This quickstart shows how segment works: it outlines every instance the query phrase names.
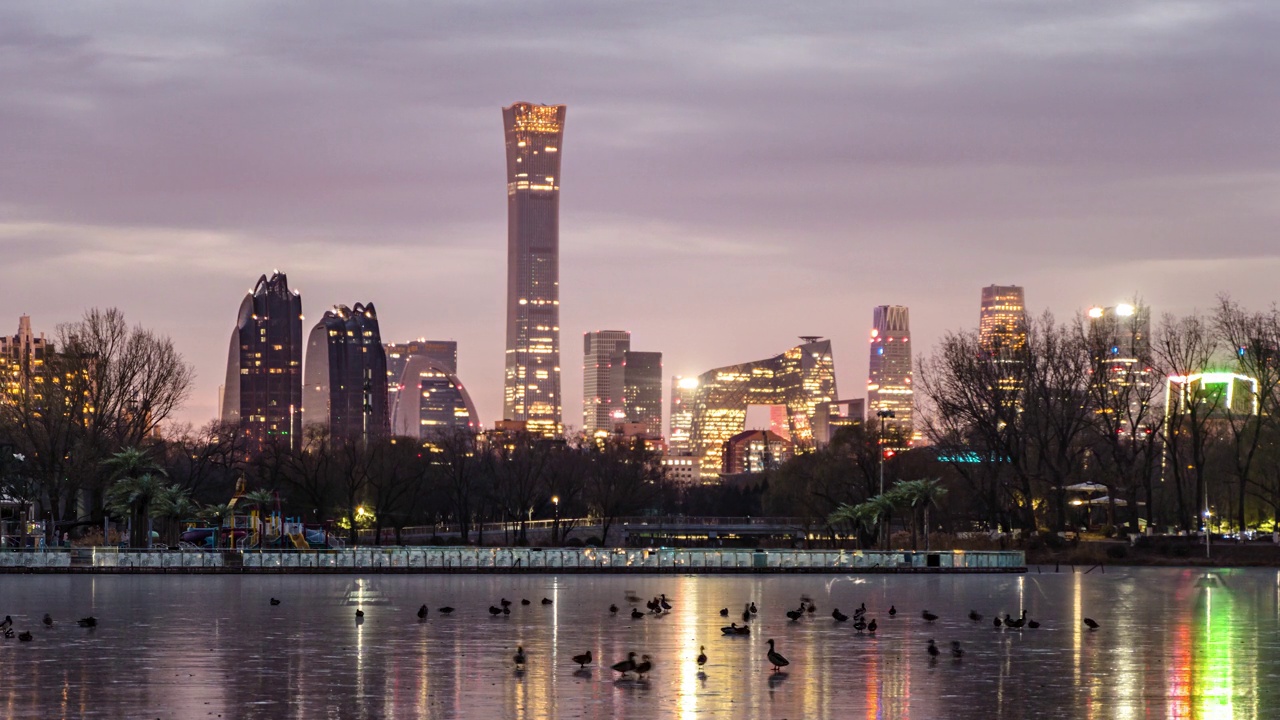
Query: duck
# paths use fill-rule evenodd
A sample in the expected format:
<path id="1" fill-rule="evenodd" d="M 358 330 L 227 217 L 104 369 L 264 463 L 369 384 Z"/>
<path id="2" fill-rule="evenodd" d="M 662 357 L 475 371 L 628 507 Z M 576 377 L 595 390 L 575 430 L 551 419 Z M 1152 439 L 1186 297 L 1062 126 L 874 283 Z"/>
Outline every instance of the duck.
<path id="1" fill-rule="evenodd" d="M 847 621 L 849 617 L 841 612 L 838 608 L 832 610 L 832 616 L 835 621 L 843 623 Z"/>
<path id="2" fill-rule="evenodd" d="M 612 603 L 609 607 L 609 611 L 612 615 L 617 613 L 619 609 L 617 605 Z"/>
<path id="3" fill-rule="evenodd" d="M 423 604 L 417 611 L 417 616 L 419 619 L 423 619 L 427 617 L 428 613 L 428 609 L 427 605 Z"/>
<path id="4" fill-rule="evenodd" d="M 526 661 L 526 656 L 523 650 L 522 646 L 518 646 L 516 653 L 513 659 L 515 664 L 518 668 L 523 666 Z"/>
<path id="5" fill-rule="evenodd" d="M 363 618 L 365 614 L 363 610 L 358 608 L 355 612 L 355 617 L 359 619 L 359 618 Z"/>
<path id="6" fill-rule="evenodd" d="M 553 601 L 550 599 L 545 597 L 541 600 L 541 604 L 545 606 L 553 605 Z"/>
<path id="7" fill-rule="evenodd" d="M 1021 629 L 1025 623 L 1025 620 L 1021 619 L 1014 620 L 1006 613 L 1003 620 L 1004 626 L 1016 629 Z"/>
<path id="8" fill-rule="evenodd" d="M 623 676 L 635 670 L 636 666 L 635 658 L 637 653 L 629 651 L 627 659 L 613 664 L 610 669 L 619 673 Z"/>
<path id="9" fill-rule="evenodd" d="M 855 615 L 864 615 L 867 611 L 865 603 L 860 603 L 859 608 L 855 609 Z"/>
<path id="10" fill-rule="evenodd" d="M 96 627 L 97 623 L 97 619 L 93 616 L 89 616 L 80 619 L 76 622 L 80 627 L 91 628 Z"/>
<path id="11" fill-rule="evenodd" d="M 965 651 L 962 649 L 960 641 L 951 641 L 951 652 L 953 657 L 958 659 L 963 657 Z"/>
<path id="12" fill-rule="evenodd" d="M 0 630 L 6 630 L 10 628 L 13 623 L 11 616 L 6 615 L 3 621 L 0 621 Z"/>
<path id="13" fill-rule="evenodd" d="M 665 594 L 661 594 L 659 601 L 659 606 L 663 611 L 668 612 L 672 609 L 672 607 L 667 600 Z"/>
<path id="14" fill-rule="evenodd" d="M 728 617 L 729 613 L 729 609 L 726 607 L 721 609 L 719 613 L 721 617 Z"/>
<path id="15" fill-rule="evenodd" d="M 1031 629 L 1036 629 L 1041 627 L 1041 622 L 1034 620 L 1027 620 L 1027 627 Z"/>
<path id="16" fill-rule="evenodd" d="M 656 597 L 646 602 L 646 606 L 649 611 L 653 613 L 657 613 L 661 611 L 661 607 L 659 601 L 657 597 Z"/>
<path id="17" fill-rule="evenodd" d="M 891 618 L 897 615 L 896 607 L 892 604 L 888 611 L 888 614 Z"/>
<path id="18" fill-rule="evenodd" d="M 756 605 L 753 600 L 748 607 L 750 614 L 757 614 L 758 610 Z"/>
<path id="19" fill-rule="evenodd" d="M 867 628 L 867 624 L 862 616 L 858 616 L 855 620 L 853 627 L 860 634 Z"/>
<path id="20" fill-rule="evenodd" d="M 505 615 L 510 615 L 511 611 L 509 606 L 504 606 L 501 608 L 501 612 Z"/>
<path id="21" fill-rule="evenodd" d="M 502 608 L 495 606 L 490 605 L 487 611 L 493 616 L 501 615 L 503 611 Z"/>
<path id="22" fill-rule="evenodd" d="M 1091 618 L 1085 617 L 1083 620 L 1083 622 L 1091 631 L 1099 628 L 1101 625 Z"/>
<path id="23" fill-rule="evenodd" d="M 11 639 L 15 637 L 15 631 L 10 627 L 6 627 L 3 632 L 3 636 L 7 639 Z"/>
<path id="24" fill-rule="evenodd" d="M 512 604 L 511 601 L 505 598 L 501 598 L 499 603 L 501 607 L 508 607 Z"/>
<path id="25" fill-rule="evenodd" d="M 17 636 L 20 641 L 25 642 L 29 642 L 33 640 L 33 634 L 29 631 L 23 631 Z"/>
<path id="26" fill-rule="evenodd" d="M 928 654 L 935 659 L 940 653 L 940 652 L 933 639 L 929 639 L 927 649 Z"/>
<path id="27" fill-rule="evenodd" d="M 438 612 L 445 614 L 451 614 L 456 610 L 450 606 L 445 606 L 438 609 Z"/>
<path id="28" fill-rule="evenodd" d="M 589 650 L 584 653 L 576 655 L 572 657 L 573 662 L 580 665 L 580 669 L 591 663 L 593 659 L 591 651 Z"/>
<path id="29" fill-rule="evenodd" d="M 651 670 L 653 665 L 649 655 L 646 654 L 641 656 L 641 662 L 637 663 L 634 669 L 634 671 L 637 675 L 639 679 L 643 679 L 644 674 L 645 674 Z"/>
<path id="30" fill-rule="evenodd" d="M 531 605 L 531 601 L 526 598 L 522 598 L 521 601 L 521 605 L 523 606 L 527 606 Z"/>
<path id="31" fill-rule="evenodd" d="M 994 628 L 998 629 L 1001 627 L 1002 623 L 999 617 L 998 616 L 993 619 L 993 624 Z"/>
<path id="32" fill-rule="evenodd" d="M 799 610 L 787 611 L 786 616 L 793 622 L 798 620 L 805 615 L 805 607 L 803 604 Z"/>
<path id="33" fill-rule="evenodd" d="M 774 672 L 778 672 L 785 666 L 789 665 L 789 661 L 781 654 L 776 651 L 775 647 L 775 643 L 773 639 L 767 641 L 769 648 L 767 654 L 767 658 L 772 665 Z"/>
<path id="34" fill-rule="evenodd" d="M 739 627 L 736 623 L 731 623 L 731 625 L 720 628 L 723 635 L 737 635 Z"/>
<path id="35" fill-rule="evenodd" d="M 877 623 L 874 618 L 867 624 L 867 631 L 871 634 L 875 634 L 877 627 Z"/>
<path id="36" fill-rule="evenodd" d="M 968 616 L 970 620 L 974 622 L 979 622 L 983 620 L 983 616 L 975 610 L 971 610 Z"/>
<path id="37" fill-rule="evenodd" d="M 744 605 L 744 609 L 742 615 L 743 622 L 747 623 L 751 621 L 752 615 L 750 608 L 750 606 Z"/>
<path id="38" fill-rule="evenodd" d="M 708 658 L 705 652 L 705 646 L 700 646 L 700 652 L 696 659 L 697 664 L 700 669 L 706 664 Z"/>
<path id="39" fill-rule="evenodd" d="M 921 616 L 926 622 L 931 623 L 938 619 L 937 615 L 927 610 L 923 610 Z"/>
<path id="40" fill-rule="evenodd" d="M 816 613 L 816 606 L 814 603 L 810 602 L 805 610 L 810 614 Z"/>
<path id="41" fill-rule="evenodd" d="M 53 619 L 49 613 L 45 613 L 42 619 L 42 623 L 48 628 L 52 627 L 54 623 Z"/>
<path id="42" fill-rule="evenodd" d="M 632 619 L 638 620 L 644 618 L 645 614 L 638 610 L 638 608 L 633 608 L 631 615 Z"/>
<path id="43" fill-rule="evenodd" d="M 272 606 L 277 606 L 281 604 L 280 600 L 272 596 L 269 600 L 269 604 Z"/>

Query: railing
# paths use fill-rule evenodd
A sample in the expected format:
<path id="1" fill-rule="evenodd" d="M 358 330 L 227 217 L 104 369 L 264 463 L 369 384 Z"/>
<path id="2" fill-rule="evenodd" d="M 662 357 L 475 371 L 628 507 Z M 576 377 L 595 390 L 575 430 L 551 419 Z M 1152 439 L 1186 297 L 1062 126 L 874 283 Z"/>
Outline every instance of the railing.
<path id="1" fill-rule="evenodd" d="M 794 517 L 639 516 L 616 517 L 611 524 L 620 529 L 639 527 L 650 529 L 668 527 L 701 527 L 746 526 L 797 529 L 815 526 L 813 519 Z M 549 531 L 555 526 L 556 520 L 541 519 L 522 522 L 517 521 L 477 523 L 470 526 L 469 532 L 475 535 L 482 534 L 489 535 L 518 532 L 523 527 L 527 531 Z M 461 534 L 461 525 L 454 523 L 443 523 L 435 525 L 402 527 L 400 533 L 400 541 L 417 541 L 436 536 L 451 536 Z M 584 528 L 601 527 L 601 518 L 562 518 L 558 521 L 562 529 L 570 527 L 580 534 Z M 395 542 L 396 536 L 394 528 L 383 528 L 380 535 L 382 542 Z M 374 530 L 362 530 L 359 535 L 362 542 L 373 542 L 376 536 Z"/>
<path id="2" fill-rule="evenodd" d="M 254 550 L 246 551 L 124 550 L 92 548 L 47 552 L 0 552 L 0 568 L 43 570 L 81 569 L 108 571 L 213 571 L 224 570 L 267 571 L 409 571 L 440 572 L 533 571 L 600 572 L 635 571 L 734 572 L 805 571 L 816 572 L 898 570 L 1006 571 L 1024 568 L 1026 559 L 1021 551 L 953 551 L 931 552 L 899 551 L 779 550 L 655 548 L 643 549 L 460 547 L 363 547 L 320 551 Z"/>

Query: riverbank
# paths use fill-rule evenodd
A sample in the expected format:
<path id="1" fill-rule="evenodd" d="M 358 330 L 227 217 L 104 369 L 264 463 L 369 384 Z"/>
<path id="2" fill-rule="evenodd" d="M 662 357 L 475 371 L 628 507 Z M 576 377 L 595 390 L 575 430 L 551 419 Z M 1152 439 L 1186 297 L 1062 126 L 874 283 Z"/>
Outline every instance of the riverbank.
<path id="1" fill-rule="evenodd" d="M 1006 573 L 1027 571 L 1022 551 L 869 551 L 648 548 L 644 549 L 421 547 L 359 547 L 324 551 L 217 551 L 179 550 L 138 551 L 103 548 L 79 548 L 57 551 L 0 553 L 0 572 L 17 573 L 522 573 L 675 573 L 679 574 L 784 573 Z"/>
<path id="2" fill-rule="evenodd" d="M 1079 567 L 1107 566 L 1196 567 L 1280 567 L 1280 546 L 1268 541 L 1235 542 L 1230 540 L 1214 541 L 1207 554 L 1202 537 L 1141 537 L 1134 543 L 1124 540 L 1109 540 L 1087 541 L 1055 547 L 1030 542 L 1025 552 L 1028 566 L 1071 565 Z"/>

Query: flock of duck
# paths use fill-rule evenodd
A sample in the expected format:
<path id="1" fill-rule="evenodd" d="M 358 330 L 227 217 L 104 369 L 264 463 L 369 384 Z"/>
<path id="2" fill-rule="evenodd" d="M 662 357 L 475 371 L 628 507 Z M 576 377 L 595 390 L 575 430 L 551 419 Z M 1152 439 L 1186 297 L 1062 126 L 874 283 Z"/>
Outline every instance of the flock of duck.
<path id="1" fill-rule="evenodd" d="M 7 614 L 2 622 L 0 620 L 0 631 L 5 639 L 12 639 L 16 637 L 20 642 L 30 642 L 34 640 L 34 634 L 28 630 L 17 632 L 13 629 L 13 618 Z M 77 620 L 78 626 L 84 628 L 93 628 L 97 626 L 97 619 L 91 615 Z M 49 613 L 44 613 L 41 623 L 47 628 L 52 628 L 55 622 Z"/>
<path id="2" fill-rule="evenodd" d="M 610 668 L 622 678 L 630 676 L 642 680 L 653 667 L 653 658 L 643 653 L 637 662 L 637 652 L 629 652 L 626 658 L 612 664 Z M 836 623 L 844 623 L 852 619 L 856 633 L 874 635 L 879 627 L 876 618 L 867 619 L 867 606 L 863 603 L 849 616 L 835 607 L 830 614 Z M 642 619 L 648 615 L 664 615 L 674 609 L 664 593 L 645 602 L 634 593 L 628 592 L 626 601 L 637 605 L 643 601 L 648 610 L 648 614 L 633 606 L 630 615 L 633 620 Z M 735 621 L 720 629 L 723 636 L 750 636 L 752 621 L 757 618 L 759 611 L 755 601 L 743 605 L 741 626 Z M 1020 631 L 1024 628 L 1037 630 L 1042 624 L 1029 617 L 1025 608 L 1017 619 L 1005 613 L 1002 618 L 998 615 L 992 619 L 993 627 Z M 810 597 L 802 596 L 798 607 L 784 614 L 793 623 L 816 615 L 817 608 Z M 779 652 L 773 639 L 769 639 L 766 656 L 775 674 L 790 664 L 787 658 Z M 491 616 L 510 615 L 513 602 L 503 597 L 497 605 L 490 605 L 488 611 Z M 591 650 L 571 656 L 573 663 L 584 669 L 594 661 Z M 12 617 L 6 615 L 0 626 L 4 638 L 11 639 L 15 637 Z M 518 646 L 513 661 L 517 670 L 523 670 L 529 661 L 522 646 Z M 929 639 L 925 650 L 932 660 L 942 654 L 934 639 Z M 95 628 L 98 621 L 93 615 L 76 620 L 80 628 Z M 958 660 L 965 653 L 960 641 L 950 641 L 951 655 Z M 700 646 L 696 662 L 700 672 L 708 660 L 705 646 Z M 926 609 L 921 612 L 921 619 L 932 625 L 940 617 Z M 18 641 L 31 642 L 35 636 L 29 630 L 16 633 Z M 1097 630 L 1101 624 L 1086 616 L 1082 622 L 1090 631 Z M 984 616 L 972 609 L 967 616 L 975 624 L 984 621 Z M 420 621 L 426 620 L 430 611 L 424 603 L 416 613 Z M 55 620 L 46 612 L 41 621 L 46 628 L 52 628 Z M 437 607 L 436 612 L 448 616 L 456 611 L 452 606 Z M 355 614 L 356 623 L 363 623 L 365 615 L 364 609 L 356 608 Z M 899 613 L 894 605 L 890 605 L 886 614 L 893 619 Z M 621 608 L 612 603 L 607 610 L 616 617 Z M 282 600 L 272 597 L 268 601 L 271 606 L 281 606 Z M 539 603 L 545 607 L 554 604 L 550 598 L 543 598 Z M 720 617 L 728 617 L 731 611 L 726 607 L 719 611 Z M 521 598 L 520 605 L 529 606 L 533 601 Z"/>

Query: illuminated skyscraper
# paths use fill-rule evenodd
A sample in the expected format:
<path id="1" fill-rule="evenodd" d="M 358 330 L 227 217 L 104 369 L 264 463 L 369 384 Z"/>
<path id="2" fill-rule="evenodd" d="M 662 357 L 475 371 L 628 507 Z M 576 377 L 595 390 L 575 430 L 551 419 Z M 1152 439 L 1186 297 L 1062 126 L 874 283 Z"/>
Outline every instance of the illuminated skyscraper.
<path id="1" fill-rule="evenodd" d="M 890 446 L 905 448 L 911 443 L 913 425 L 912 347 L 910 343 L 909 311 L 906 306 L 885 306 L 873 308 L 873 327 L 870 332 L 870 352 L 868 390 L 868 416 L 877 419 L 876 429 L 879 430 L 881 419 Z M 878 416 L 883 411 L 893 412 L 892 418 Z"/>
<path id="2" fill-rule="evenodd" d="M 249 453 L 256 452 L 269 442 L 279 440 L 293 445 L 302 428 L 302 357 L 304 340 L 302 330 L 302 305 L 300 295 L 288 288 L 286 275 L 275 271 L 269 280 L 264 274 L 242 301 L 230 342 L 222 415 L 224 421 L 239 425 L 249 441 Z"/>
<path id="3" fill-rule="evenodd" d="M 701 463 L 701 474 L 704 479 L 714 479 L 722 471 L 725 442 L 744 430 L 747 410 L 750 405 L 782 405 L 786 407 L 791 441 L 799 448 L 813 447 L 814 441 L 812 422 L 819 406 L 833 402 L 838 397 L 830 341 L 815 337 L 804 337 L 804 343 L 768 359 L 719 368 L 704 373 L 698 378 L 691 429 L 691 444 Z"/>
<path id="4" fill-rule="evenodd" d="M 424 440 L 429 439 L 433 434 L 453 429 L 468 429 L 479 433 L 480 427 L 478 416 L 468 393 L 456 375 L 436 366 L 429 366 L 419 372 L 416 385 L 419 397 L 418 410 L 418 428 L 414 436 Z M 411 396 L 410 392 L 405 392 L 406 398 Z"/>
<path id="5" fill-rule="evenodd" d="M 629 351 L 622 352 L 622 381 L 625 418 L 627 422 L 644 424 L 646 433 L 651 437 L 659 437 L 662 433 L 662 354 L 658 352 Z"/>
<path id="6" fill-rule="evenodd" d="M 386 354 L 380 336 L 376 310 L 372 302 L 366 305 L 358 303 L 353 307 L 338 306 L 326 312 L 310 333 L 306 358 L 303 398 L 304 424 L 326 426 L 335 441 L 362 442 L 389 436 L 389 428 Z"/>
<path id="7" fill-rule="evenodd" d="M 14 336 L 0 336 L 0 391 L 10 395 L 16 395 L 29 389 L 33 378 L 41 374 L 40 369 L 47 359 L 53 347 L 42 332 L 37 338 L 32 331 L 29 315 L 21 315 L 19 319 L 18 333 Z"/>
<path id="8" fill-rule="evenodd" d="M 674 455 L 687 453 L 692 450 L 691 437 L 698 380 L 692 377 L 673 376 L 672 381 L 671 394 L 669 435 L 667 439 L 669 452 Z"/>
<path id="9" fill-rule="evenodd" d="M 564 105 L 548 106 L 519 102 L 503 109 L 506 155 L 508 207 L 508 268 L 504 419 L 525 422 L 530 433 L 559 437 L 563 432 L 562 417 L 558 275 L 558 212 L 560 188 L 560 157 L 566 109 Z"/>
<path id="10" fill-rule="evenodd" d="M 981 346 L 990 353 L 1000 350 L 1019 350 L 1026 344 L 1026 318 L 1024 289 L 1019 286 L 1003 286 L 991 285 L 982 289 L 979 337 Z"/>
<path id="11" fill-rule="evenodd" d="M 583 431 L 589 435 L 599 431 L 611 432 L 615 421 L 625 418 L 625 403 L 623 381 L 621 370 L 622 354 L 630 348 L 630 332 L 621 330 L 603 330 L 584 333 L 583 394 Z"/>
<path id="12" fill-rule="evenodd" d="M 414 437 L 420 436 L 421 412 L 419 392 L 422 374 L 429 371 L 436 374 L 457 375 L 457 342 L 451 341 L 419 339 L 405 343 L 386 343 L 388 386 L 388 404 L 393 434 Z"/>
<path id="13" fill-rule="evenodd" d="M 1093 364 L 1093 382 L 1101 384 L 1094 389 L 1106 391 L 1098 394 L 1099 412 L 1109 413 L 1106 424 L 1109 430 L 1131 436 L 1154 427 L 1157 420 L 1150 405 L 1155 402 L 1154 374 L 1149 340 L 1150 308 L 1141 304 L 1135 305 L 1122 303 L 1111 307 L 1094 307 L 1089 310 L 1088 344 Z"/>

